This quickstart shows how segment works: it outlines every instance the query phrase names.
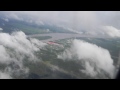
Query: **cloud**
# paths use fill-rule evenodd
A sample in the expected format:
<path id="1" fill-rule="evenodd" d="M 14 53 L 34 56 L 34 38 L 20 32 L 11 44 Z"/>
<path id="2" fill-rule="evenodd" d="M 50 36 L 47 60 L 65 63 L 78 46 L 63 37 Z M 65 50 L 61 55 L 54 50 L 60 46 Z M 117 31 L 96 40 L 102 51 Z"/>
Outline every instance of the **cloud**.
<path id="1" fill-rule="evenodd" d="M 34 38 L 31 38 L 30 40 L 35 46 L 36 47 L 40 49 L 41 48 L 42 48 L 47 45 L 47 44 L 40 41 Z"/>
<path id="2" fill-rule="evenodd" d="M 0 79 L 12 79 L 12 78 L 8 73 L 2 72 L 0 70 Z"/>
<path id="3" fill-rule="evenodd" d="M 9 22 L 9 19 L 5 18 L 3 18 L 4 21 Z"/>
<path id="4" fill-rule="evenodd" d="M 0 45 L 0 52 L 1 50 L 0 59 L 0 63 L 4 63 L 2 64 L 6 63 L 4 64 L 9 63 L 9 61 L 11 61 L 10 57 L 5 48 L 3 45 Z"/>
<path id="5" fill-rule="evenodd" d="M 0 28 L 0 32 L 1 31 L 4 29 Z"/>
<path id="6" fill-rule="evenodd" d="M 91 66 L 89 62 L 85 62 L 85 70 L 79 70 L 82 71 L 84 73 L 93 77 L 97 76 L 97 72 L 96 72 L 94 67 Z"/>
<path id="7" fill-rule="evenodd" d="M 120 30 L 119 30 L 116 28 L 112 26 L 104 26 L 103 28 L 102 26 L 103 32 L 104 34 L 109 36 L 112 37 L 120 37 Z"/>
<path id="8" fill-rule="evenodd" d="M 23 18 L 18 16 L 19 15 L 13 14 L 15 13 L 11 13 L 7 15 L 6 16 L 6 17 L 12 19 L 19 20 L 23 21 Z M 7 20 L 8 22 L 8 19 L 4 19 Z"/>
<path id="9" fill-rule="evenodd" d="M 5 11 L 1 11 L 0 14 L 3 14 L 4 18 L 14 19 L 23 21 L 39 25 L 45 25 L 45 23 L 52 25 L 61 26 L 67 28 L 71 28 L 69 29 L 75 32 L 81 33 L 82 30 L 90 35 L 102 36 L 104 33 L 111 32 L 111 30 L 105 30 L 101 27 L 108 26 L 112 26 L 118 29 L 119 31 L 120 27 L 120 13 L 119 11 L 115 12 L 117 11 Z M 108 34 L 105 35 L 109 36 L 113 36 L 114 35 Z M 117 32 L 113 30 L 112 32 L 115 34 Z M 119 36 L 117 35 L 116 35 L 117 37 Z M 83 32 L 82 34 L 84 34 Z"/>
<path id="10" fill-rule="evenodd" d="M 84 73 L 86 73 L 86 74 L 91 76 L 92 77 L 96 77 L 94 76 L 98 77 L 96 76 L 101 75 L 104 73 L 107 73 L 109 77 L 113 78 L 114 77 L 115 67 L 113 64 L 113 59 L 112 59 L 110 54 L 109 51 L 94 44 L 89 43 L 84 41 L 78 40 L 73 40 L 72 44 L 70 48 L 65 50 L 64 52 L 59 55 L 58 54 L 58 58 L 65 60 L 79 60 L 83 62 L 84 62 L 84 70 L 80 70 Z M 76 58 L 78 59 L 75 59 Z"/>
<path id="11" fill-rule="evenodd" d="M 12 34 L 4 33 L 0 33 L 0 64 L 6 65 L 6 66 L 3 71 L 3 74 L 1 71 L 0 76 L 1 74 L 0 78 L 4 78 L 4 73 L 5 75 L 5 77 L 10 76 L 12 77 L 10 78 L 14 78 L 11 76 L 15 75 L 16 76 L 20 76 L 21 74 L 25 74 L 25 75 L 29 73 L 29 68 L 24 66 L 23 62 L 25 61 L 23 60 L 27 61 L 34 62 L 38 61 L 38 59 L 36 55 L 35 56 L 35 52 L 40 51 L 40 49 L 44 47 L 46 44 L 43 43 L 38 40 L 30 38 L 31 39 L 27 39 L 27 36 L 21 31 L 17 31 L 19 32 L 13 32 Z"/>

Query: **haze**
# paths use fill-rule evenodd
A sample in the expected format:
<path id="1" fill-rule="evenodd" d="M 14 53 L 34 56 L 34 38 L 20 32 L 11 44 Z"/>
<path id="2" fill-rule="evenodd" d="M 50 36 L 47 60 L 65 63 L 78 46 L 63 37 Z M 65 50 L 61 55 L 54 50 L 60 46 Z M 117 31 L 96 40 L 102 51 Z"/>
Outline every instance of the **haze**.
<path id="1" fill-rule="evenodd" d="M 46 23 L 53 25 L 55 25 L 71 29 L 72 30 L 81 32 L 82 31 L 87 31 L 87 33 L 94 35 L 107 35 L 113 37 L 120 37 L 120 31 L 119 33 L 120 25 L 119 27 L 120 21 L 120 12 L 112 11 L 1 11 L 0 14 L 1 15 L 6 18 L 5 19 L 7 22 L 9 18 L 10 19 L 14 19 L 28 22 L 32 23 L 41 24 L 39 25 Z M 110 30 L 104 30 L 103 27 L 106 28 L 106 27 L 110 27 Z M 112 35 L 110 34 L 111 32 L 112 34 Z M 117 36 L 116 34 L 117 32 Z"/>

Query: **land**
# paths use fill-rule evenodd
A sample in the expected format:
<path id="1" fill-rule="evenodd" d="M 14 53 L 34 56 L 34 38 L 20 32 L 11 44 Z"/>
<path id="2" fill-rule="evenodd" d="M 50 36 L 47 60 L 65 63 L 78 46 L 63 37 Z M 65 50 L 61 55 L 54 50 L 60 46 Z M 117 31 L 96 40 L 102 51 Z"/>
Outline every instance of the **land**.
<path id="1" fill-rule="evenodd" d="M 41 79 L 63 79 L 90 79 L 92 78 L 80 72 L 80 69 L 83 69 L 82 62 L 78 62 L 80 61 L 76 59 L 78 58 L 74 58 L 74 60 L 70 60 L 66 61 L 57 58 L 57 55 L 61 53 L 66 49 L 70 47 L 71 43 L 71 40 L 77 39 L 79 40 L 83 40 L 87 42 L 95 44 L 101 47 L 106 49 L 110 51 L 111 56 L 114 61 L 114 65 L 116 66 L 118 61 L 120 46 L 120 38 L 114 38 L 98 37 L 83 35 L 74 33 L 68 30 L 66 30 L 60 27 L 47 25 L 39 25 L 41 26 L 31 25 L 31 24 L 20 21 L 11 20 L 8 22 L 3 21 L 5 20 L 0 19 L 0 27 L 3 28 L 3 32 L 10 33 L 14 31 L 18 31 L 20 30 L 24 32 L 30 38 L 34 38 L 38 39 L 43 42 L 48 43 L 46 42 L 52 41 L 59 44 L 60 45 L 49 45 L 49 44 L 42 49 L 38 52 L 37 51 L 36 55 L 39 59 L 39 62 L 35 63 L 29 62 L 25 60 L 24 61 L 24 65 L 30 69 L 30 71 L 28 75 L 26 76 L 22 75 L 18 77 L 13 76 L 15 77 L 13 78 L 18 78 Z M 5 66 L 1 64 L 0 63 L 0 68 L 1 70 L 6 67 Z M 105 77 L 98 77 L 101 78 L 107 78 Z M 62 46 L 64 47 L 61 47 Z"/>

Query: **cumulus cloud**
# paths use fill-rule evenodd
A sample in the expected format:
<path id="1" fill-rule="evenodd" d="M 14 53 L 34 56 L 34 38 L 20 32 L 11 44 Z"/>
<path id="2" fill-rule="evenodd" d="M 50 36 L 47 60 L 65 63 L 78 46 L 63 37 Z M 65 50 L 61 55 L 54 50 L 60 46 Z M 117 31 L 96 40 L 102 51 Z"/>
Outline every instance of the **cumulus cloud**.
<path id="1" fill-rule="evenodd" d="M 0 33 L 0 64 L 6 65 L 9 67 L 5 67 L 3 72 L 4 73 L 0 72 L 0 78 L 4 78 L 4 74 L 6 78 L 12 78 L 13 75 L 20 76 L 21 74 L 25 74 L 29 73 L 29 68 L 25 67 L 23 63 L 24 61 L 24 60 L 36 62 L 38 60 L 35 54 L 34 53 L 40 50 L 40 48 L 44 47 L 46 44 L 43 43 L 38 40 L 30 38 L 31 39 L 27 39 L 27 36 L 21 31 L 17 32 L 13 32 L 12 34 L 4 33 Z"/>
<path id="2" fill-rule="evenodd" d="M 23 18 L 18 16 L 19 15 L 13 14 L 15 13 L 11 13 L 7 15 L 6 16 L 6 17 L 12 19 L 19 20 L 23 21 Z M 8 21 L 8 19 L 4 19 L 7 21 Z"/>
<path id="3" fill-rule="evenodd" d="M 86 73 L 86 74 L 91 76 L 92 77 L 98 77 L 96 76 L 100 74 L 101 76 L 103 72 L 104 74 L 104 72 L 108 74 L 109 77 L 113 78 L 115 70 L 115 66 L 113 64 L 113 59 L 112 59 L 110 54 L 109 51 L 94 44 L 89 43 L 84 41 L 78 40 L 74 40 L 70 48 L 65 50 L 62 54 L 58 55 L 58 58 L 65 60 L 79 60 L 83 62 L 84 62 L 84 70 L 80 70 L 84 73 Z M 78 59 L 75 59 L 76 58 Z"/>
<path id="4" fill-rule="evenodd" d="M 94 67 L 91 66 L 89 62 L 85 62 L 85 70 L 79 70 L 86 74 L 91 76 L 94 77 L 97 75 L 97 72 L 96 72 Z"/>

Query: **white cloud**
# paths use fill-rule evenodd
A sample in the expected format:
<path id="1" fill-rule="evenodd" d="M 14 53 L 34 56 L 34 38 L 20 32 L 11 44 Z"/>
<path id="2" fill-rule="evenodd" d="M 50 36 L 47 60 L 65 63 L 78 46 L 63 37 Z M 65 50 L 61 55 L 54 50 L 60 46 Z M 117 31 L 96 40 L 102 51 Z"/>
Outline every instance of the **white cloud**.
<path id="1" fill-rule="evenodd" d="M 2 64 L 6 63 L 4 64 L 9 63 L 11 62 L 11 59 L 4 46 L 2 45 L 0 45 L 0 53 L 1 51 L 0 58 L 0 63 L 4 63 Z"/>
<path id="2" fill-rule="evenodd" d="M 47 46 L 47 44 L 40 41 L 34 38 L 31 38 L 30 41 L 36 46 L 34 47 L 41 48 L 43 48 L 46 44 Z"/>
<path id="3" fill-rule="evenodd" d="M 79 70 L 86 74 L 91 76 L 94 77 L 98 74 L 97 73 L 94 68 L 94 67 L 91 66 L 89 62 L 85 62 L 85 70 Z"/>
<path id="4" fill-rule="evenodd" d="M 120 37 L 120 30 L 119 30 L 116 28 L 112 26 L 104 26 L 103 28 L 102 26 L 103 32 L 103 33 L 111 37 Z"/>
<path id="5" fill-rule="evenodd" d="M 4 29 L 0 28 L 0 32 L 1 31 Z"/>
<path id="6" fill-rule="evenodd" d="M 25 67 L 23 63 L 24 60 L 26 60 L 30 61 L 35 62 L 38 60 L 35 54 L 33 54 L 41 49 L 39 48 L 43 48 L 46 44 L 43 43 L 38 40 L 30 38 L 32 39 L 28 40 L 26 35 L 21 31 L 17 32 L 13 32 L 12 34 L 4 33 L 0 33 L 0 64 L 4 64 L 10 66 L 5 68 L 4 67 L 4 72 L 6 72 L 5 77 L 7 77 L 7 75 L 8 74 L 10 76 L 14 75 L 13 74 L 18 76 L 21 75 L 21 72 L 25 72 L 23 73 L 25 74 L 29 73 L 29 68 Z M 0 73 L 1 77 L 0 78 L 5 78 L 2 76 L 4 76 L 4 73 Z"/>
<path id="7" fill-rule="evenodd" d="M 97 46 L 97 45 L 86 42 L 79 40 L 74 40 L 71 46 L 72 47 L 68 49 L 63 52 L 62 54 L 58 55 L 58 58 L 60 58 L 64 60 L 74 60 L 75 58 L 75 57 L 79 60 L 84 62 L 85 63 L 84 68 L 86 69 L 81 71 L 83 72 L 93 77 L 93 76 L 97 76 L 98 74 L 102 75 L 102 73 L 106 72 L 109 76 L 113 78 L 115 70 L 115 66 L 113 64 L 113 59 L 112 59 L 110 54 L 108 50 L 102 48 Z M 99 73 L 102 69 L 104 72 Z"/>

